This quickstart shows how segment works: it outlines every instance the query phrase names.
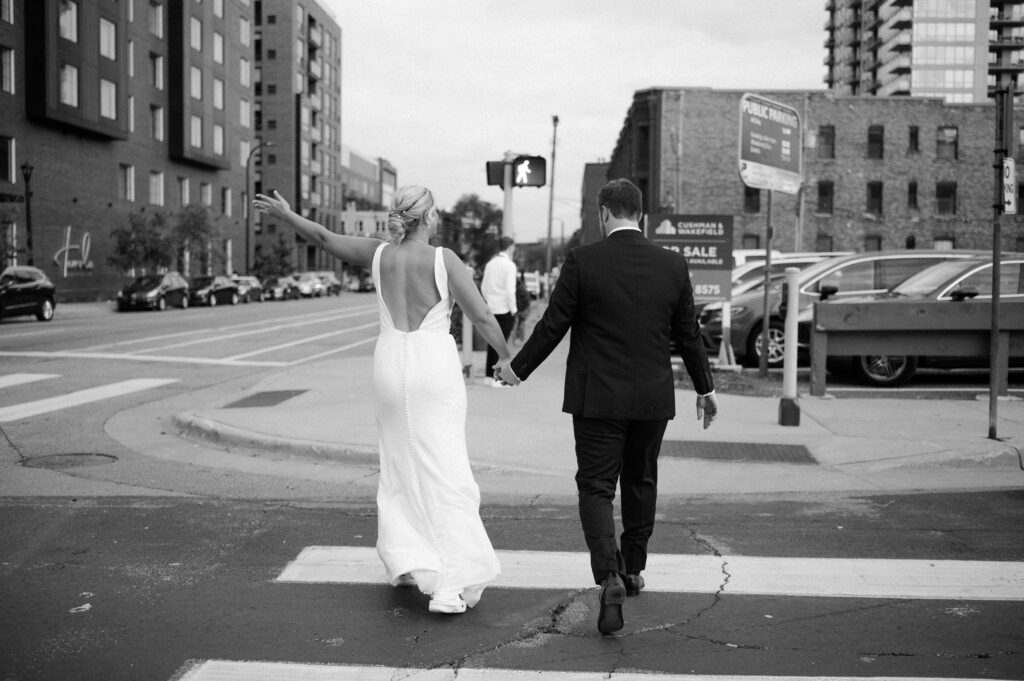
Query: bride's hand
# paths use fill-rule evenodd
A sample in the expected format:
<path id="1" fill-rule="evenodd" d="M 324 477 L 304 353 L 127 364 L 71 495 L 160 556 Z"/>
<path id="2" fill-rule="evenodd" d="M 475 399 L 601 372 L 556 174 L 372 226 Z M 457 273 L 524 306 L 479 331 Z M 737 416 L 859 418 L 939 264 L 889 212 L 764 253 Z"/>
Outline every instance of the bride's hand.
<path id="1" fill-rule="evenodd" d="M 288 202 L 275 190 L 272 197 L 262 194 L 257 194 L 253 202 L 253 206 L 255 210 L 273 217 L 282 218 L 286 216 L 291 210 Z"/>

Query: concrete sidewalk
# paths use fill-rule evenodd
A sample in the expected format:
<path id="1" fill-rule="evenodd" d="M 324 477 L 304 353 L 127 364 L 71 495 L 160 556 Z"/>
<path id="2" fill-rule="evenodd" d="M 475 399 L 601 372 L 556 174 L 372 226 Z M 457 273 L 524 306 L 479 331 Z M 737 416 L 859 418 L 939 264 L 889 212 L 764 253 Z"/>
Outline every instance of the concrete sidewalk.
<path id="1" fill-rule="evenodd" d="M 778 426 L 778 399 L 720 394 L 720 416 L 709 430 L 701 430 L 696 419 L 693 391 L 677 390 L 677 418 L 669 423 L 665 441 L 682 441 L 661 458 L 659 488 L 661 495 L 747 494 L 1024 488 L 1021 452 L 1024 448 L 1024 401 L 1000 400 L 997 428 L 1001 441 L 988 440 L 988 401 L 799 396 L 800 426 Z M 179 435 L 226 447 L 370 467 L 375 464 L 377 439 L 372 405 L 371 360 L 370 356 L 314 361 L 268 377 L 244 392 L 175 415 Z M 483 494 L 520 497 L 575 496 L 575 463 L 571 417 L 560 412 L 567 341 L 521 387 L 496 389 L 477 376 L 467 381 L 468 401 L 467 436 L 471 460 Z M 812 458 L 801 463 L 764 454 L 802 451 Z M 694 458 L 710 447 L 725 452 L 725 459 Z M 483 352 L 474 357 L 477 374 L 482 374 Z"/>

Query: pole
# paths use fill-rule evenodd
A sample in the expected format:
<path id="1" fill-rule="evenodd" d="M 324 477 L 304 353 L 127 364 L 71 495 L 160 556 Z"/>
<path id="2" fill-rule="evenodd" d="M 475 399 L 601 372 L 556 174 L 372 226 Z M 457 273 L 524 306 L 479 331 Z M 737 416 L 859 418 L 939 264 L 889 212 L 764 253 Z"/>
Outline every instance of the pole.
<path id="1" fill-rule="evenodd" d="M 245 186 L 246 201 L 245 212 L 245 247 L 244 270 L 246 276 L 251 274 L 250 268 L 251 252 L 250 241 L 252 229 L 252 212 L 251 205 L 252 201 L 250 171 L 251 169 L 251 162 L 255 154 L 261 150 L 264 146 L 274 146 L 273 142 L 266 142 L 260 141 L 249 153 L 246 161 Z"/>
<path id="2" fill-rule="evenodd" d="M 549 199 L 546 252 L 545 266 L 547 287 L 546 285 L 545 289 L 546 296 L 550 290 L 550 275 L 552 267 L 552 248 L 553 206 L 555 186 L 554 178 L 555 176 L 555 163 L 557 132 L 557 128 L 559 121 L 559 116 L 552 116 L 553 126 L 552 148 L 551 155 L 551 167 L 548 180 L 549 182 Z"/>
<path id="3" fill-rule="evenodd" d="M 32 166 L 26 162 L 21 167 L 22 172 L 25 185 L 25 203 L 26 225 L 26 247 L 27 265 L 34 266 L 32 234 L 31 199 L 30 181 L 33 170 Z"/>
<path id="4" fill-rule="evenodd" d="M 797 398 L 797 346 L 799 293 L 798 286 L 799 268 L 789 267 L 785 270 L 787 286 L 787 313 L 785 321 L 785 335 L 783 381 L 783 393 L 779 408 L 779 425 L 786 426 L 799 426 L 800 420 L 800 410 Z"/>
<path id="5" fill-rule="evenodd" d="M 764 275 L 763 314 L 761 342 L 761 349 L 759 361 L 759 376 L 763 378 L 768 375 L 768 354 L 770 345 L 769 340 L 771 325 L 769 294 L 771 277 L 772 222 L 773 195 L 775 190 L 768 189 L 766 229 L 766 255 Z M 794 316 L 797 310 L 793 310 Z"/>
<path id="6" fill-rule="evenodd" d="M 499 237 L 504 234 L 514 234 L 513 223 L 513 162 L 516 156 L 514 152 L 506 150 L 505 154 L 503 168 L 503 191 L 504 195 L 502 223 L 499 230 Z"/>
<path id="7" fill-rule="evenodd" d="M 993 254 L 990 343 L 989 427 L 988 438 L 997 440 L 998 396 L 1002 391 L 1002 375 L 1000 369 L 999 314 L 1001 263 L 1001 221 L 1004 208 L 1003 201 L 1003 161 L 1007 154 L 1012 136 L 1013 102 L 1013 84 L 1011 79 L 1007 79 L 1004 86 L 996 89 L 995 96 L 996 123 L 995 128 L 994 168 L 996 180 L 995 193 L 993 202 L 992 245 Z"/>

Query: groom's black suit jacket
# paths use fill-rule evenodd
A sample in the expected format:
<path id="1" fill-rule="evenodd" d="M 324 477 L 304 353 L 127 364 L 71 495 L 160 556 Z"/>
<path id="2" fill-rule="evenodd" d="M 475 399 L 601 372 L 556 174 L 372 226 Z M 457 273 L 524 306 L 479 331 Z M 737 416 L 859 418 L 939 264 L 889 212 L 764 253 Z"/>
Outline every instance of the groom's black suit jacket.
<path id="1" fill-rule="evenodd" d="M 675 415 L 674 384 L 670 353 L 670 337 L 674 340 L 697 392 L 706 395 L 714 386 L 706 351 L 701 341 L 686 260 L 681 255 L 650 243 L 638 230 L 620 230 L 597 242 L 571 250 L 566 259 L 544 314 L 510 367 L 524 381 L 571 330 L 562 411 L 587 418 L 631 420 L 668 420 Z"/>

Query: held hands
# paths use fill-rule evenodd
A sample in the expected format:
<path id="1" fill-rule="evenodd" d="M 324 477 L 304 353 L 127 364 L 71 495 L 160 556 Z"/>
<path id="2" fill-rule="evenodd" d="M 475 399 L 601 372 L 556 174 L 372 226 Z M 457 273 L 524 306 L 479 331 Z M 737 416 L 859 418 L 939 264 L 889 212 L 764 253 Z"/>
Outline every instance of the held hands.
<path id="1" fill-rule="evenodd" d="M 707 429 L 717 416 L 718 412 L 718 403 L 716 395 L 713 390 L 711 393 L 705 396 L 697 396 L 696 401 L 697 421 L 703 420 L 703 428 Z"/>
<path id="2" fill-rule="evenodd" d="M 269 216 L 279 218 L 284 218 L 291 210 L 288 202 L 275 190 L 272 197 L 262 194 L 257 194 L 253 202 L 254 209 Z"/>
<path id="3" fill-rule="evenodd" d="M 499 380 L 508 385 L 515 386 L 519 385 L 521 381 L 510 368 L 511 358 L 498 361 L 494 366 L 494 377 Z"/>

